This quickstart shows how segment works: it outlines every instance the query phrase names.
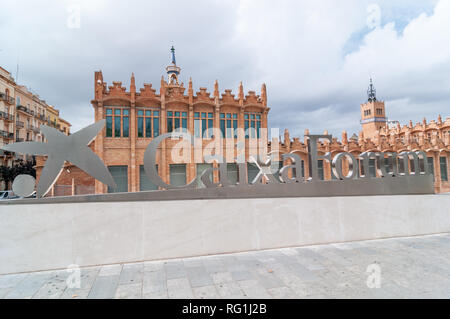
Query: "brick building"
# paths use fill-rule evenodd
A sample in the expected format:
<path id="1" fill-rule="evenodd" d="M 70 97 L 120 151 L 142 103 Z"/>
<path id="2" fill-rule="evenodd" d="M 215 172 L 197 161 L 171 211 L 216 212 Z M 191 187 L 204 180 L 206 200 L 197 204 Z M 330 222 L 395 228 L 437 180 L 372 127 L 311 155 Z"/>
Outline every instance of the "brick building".
<path id="1" fill-rule="evenodd" d="M 197 142 L 202 144 L 200 148 L 217 147 L 218 138 L 213 137 L 219 134 L 213 130 L 220 130 L 221 135 L 226 135 L 226 129 L 239 129 L 254 128 L 256 132 L 251 136 L 234 133 L 227 135 L 228 146 L 240 141 L 246 145 L 247 155 L 252 147 L 250 140 L 260 140 L 260 128 L 267 128 L 267 117 L 269 110 L 267 106 L 266 87 L 262 85 L 261 96 L 250 90 L 245 97 L 241 82 L 237 98 L 229 89 L 220 95 L 218 81 L 215 82 L 212 97 L 205 87 L 194 93 L 192 80 L 189 80 L 187 90 L 179 79 L 181 69 L 176 64 L 174 49 L 172 47 L 172 62 L 167 68 L 167 81 L 162 77 L 159 93 L 149 84 L 144 84 L 144 88 L 136 90 L 134 74 L 131 78 L 131 84 L 128 93 L 120 82 L 113 82 L 112 86 L 107 87 L 101 71 L 95 73 L 95 98 L 91 102 L 95 111 L 95 120 L 106 119 L 106 129 L 95 141 L 95 151 L 110 169 L 119 187 L 117 191 L 134 191 L 156 189 L 145 176 L 143 165 L 144 151 L 151 140 L 161 134 L 178 130 L 186 130 L 194 134 Z M 167 140 L 162 143 L 157 159 L 158 169 L 163 180 L 168 183 L 181 185 L 192 179 L 212 164 L 204 163 L 201 154 L 192 153 L 191 159 L 182 164 L 173 158 L 172 150 L 177 141 Z M 232 160 L 238 155 L 234 152 L 228 156 L 230 175 L 238 170 Z M 95 193 L 108 192 L 106 186 L 96 181 Z"/>
<path id="2" fill-rule="evenodd" d="M 308 149 L 305 138 L 290 138 L 289 130 L 285 130 L 283 142 L 277 138 L 268 141 L 267 122 L 269 111 L 266 88 L 263 83 L 259 96 L 252 90 L 245 95 L 241 82 L 236 97 L 230 89 L 221 94 L 216 80 L 212 96 L 205 87 L 194 93 L 192 79 L 188 82 L 187 92 L 179 77 L 181 70 L 176 64 L 174 51 L 172 47 L 172 62 L 166 67 L 167 79 L 161 78 L 159 93 L 149 83 L 137 90 L 133 73 L 129 90 L 117 81 L 108 86 L 101 71 L 95 72 L 94 97 L 91 103 L 95 111 L 95 121 L 106 119 L 106 127 L 90 146 L 102 159 L 108 167 L 118 185 L 118 189 L 111 189 L 90 177 L 68 162 L 53 191 L 54 195 L 137 191 L 157 189 L 146 177 L 143 166 L 144 152 L 150 141 L 161 134 L 175 130 L 186 130 L 195 136 L 195 142 L 204 153 L 197 154 L 195 150 L 190 153 L 188 159 L 180 162 L 175 145 L 180 141 L 166 140 L 159 147 L 157 157 L 158 171 L 164 182 L 182 186 L 199 175 L 207 168 L 214 164 L 203 162 L 203 155 L 212 149 L 221 151 L 227 162 L 228 176 L 231 182 L 237 182 L 238 176 L 235 158 L 244 155 L 246 160 L 262 151 L 277 151 L 281 154 L 295 152 L 301 157 L 304 174 L 309 177 Z M 450 192 L 449 174 L 450 142 L 450 117 L 443 121 L 440 116 L 437 121 L 426 122 L 405 126 L 387 120 L 384 102 L 377 100 L 372 80 L 368 90 L 368 101 L 360 105 L 362 132 L 349 138 L 343 131 L 341 141 L 334 137 L 331 143 L 325 141 L 319 144 L 319 153 L 331 152 L 333 156 L 341 152 L 350 152 L 356 155 L 365 151 L 398 152 L 416 150 L 426 151 L 427 164 L 434 174 L 436 192 Z M 319 161 L 319 177 L 326 180 L 333 178 L 330 163 Z M 247 180 L 251 181 L 258 171 L 255 165 L 247 163 Z M 374 160 L 370 160 L 369 169 L 372 176 L 378 175 Z M 43 162 L 38 163 L 38 175 Z M 213 177 L 218 182 L 218 174 Z"/>

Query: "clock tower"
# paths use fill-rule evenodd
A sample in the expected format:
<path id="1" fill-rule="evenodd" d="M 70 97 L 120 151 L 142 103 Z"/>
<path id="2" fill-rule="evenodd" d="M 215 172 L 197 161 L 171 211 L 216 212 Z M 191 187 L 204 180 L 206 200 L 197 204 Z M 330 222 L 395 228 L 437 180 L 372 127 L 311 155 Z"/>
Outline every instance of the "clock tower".
<path id="1" fill-rule="evenodd" d="M 384 101 L 377 100 L 376 95 L 376 91 L 371 78 L 369 86 L 367 93 L 368 97 L 368 101 L 360 106 L 361 112 L 361 122 L 363 133 L 365 138 L 369 138 L 373 139 L 381 128 L 386 126 L 387 120 L 385 112 L 385 105 Z"/>

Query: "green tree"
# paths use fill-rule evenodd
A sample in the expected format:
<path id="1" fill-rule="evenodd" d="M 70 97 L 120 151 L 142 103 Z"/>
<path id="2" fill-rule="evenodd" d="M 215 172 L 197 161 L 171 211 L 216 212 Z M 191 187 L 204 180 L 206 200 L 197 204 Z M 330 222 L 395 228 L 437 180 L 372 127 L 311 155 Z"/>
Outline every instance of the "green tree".
<path id="1" fill-rule="evenodd" d="M 33 161 L 21 162 L 10 167 L 4 166 L 0 166 L 0 181 L 4 181 L 5 183 L 5 187 L 6 189 L 10 189 L 10 185 L 12 185 L 12 183 L 17 176 L 23 174 L 31 175 L 36 178 L 36 171 L 34 167 L 35 163 L 34 159 Z"/>

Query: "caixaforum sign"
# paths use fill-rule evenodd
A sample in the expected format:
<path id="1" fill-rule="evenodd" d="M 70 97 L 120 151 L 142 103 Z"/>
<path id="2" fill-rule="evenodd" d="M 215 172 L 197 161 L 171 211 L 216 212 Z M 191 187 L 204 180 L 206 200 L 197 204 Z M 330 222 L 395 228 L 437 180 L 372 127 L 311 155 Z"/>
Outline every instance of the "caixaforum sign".
<path id="1" fill-rule="evenodd" d="M 284 197 L 319 196 L 385 195 L 412 194 L 434 194 L 433 177 L 428 169 L 426 153 L 419 151 L 402 152 L 398 154 L 394 152 L 367 152 L 357 155 L 345 152 L 332 156 L 330 152 L 319 156 L 316 145 L 321 138 L 331 142 L 332 135 L 307 135 L 309 162 L 309 177 L 304 176 L 300 157 L 294 153 L 284 154 L 278 160 L 278 154 L 273 154 L 249 158 L 260 169 L 255 178 L 248 183 L 247 176 L 247 162 L 236 160 L 238 171 L 238 183 L 232 184 L 228 178 L 227 163 L 220 154 L 203 156 L 205 162 L 217 162 L 216 167 L 211 167 L 186 185 L 176 186 L 168 184 L 159 176 L 156 165 L 158 148 L 165 139 L 173 138 L 187 140 L 193 147 L 195 139 L 191 134 L 184 132 L 174 132 L 160 135 L 149 143 L 144 154 L 144 170 L 149 179 L 162 190 L 155 191 L 78 196 L 71 196 L 93 200 L 155 200 L 221 198 Z M 87 146 L 104 126 L 104 119 L 69 136 L 63 134 L 54 128 L 42 125 L 41 130 L 46 137 L 49 143 L 23 142 L 3 146 L 4 150 L 33 155 L 47 155 L 48 157 L 37 186 L 37 197 L 41 198 L 49 191 L 61 172 L 65 161 L 69 161 L 96 179 L 114 188 L 115 182 L 108 169 L 97 155 Z M 319 159 L 331 163 L 332 180 L 320 180 L 318 164 Z M 16 193 L 26 196 L 34 187 L 23 180 L 14 183 L 17 188 Z M 369 161 L 374 159 L 378 178 L 370 176 L 369 167 Z M 213 173 L 218 170 L 219 182 L 213 182 Z M 197 188 L 199 178 L 207 188 Z M 290 163 L 279 168 L 279 160 Z M 38 200 L 53 200 L 52 197 Z"/>

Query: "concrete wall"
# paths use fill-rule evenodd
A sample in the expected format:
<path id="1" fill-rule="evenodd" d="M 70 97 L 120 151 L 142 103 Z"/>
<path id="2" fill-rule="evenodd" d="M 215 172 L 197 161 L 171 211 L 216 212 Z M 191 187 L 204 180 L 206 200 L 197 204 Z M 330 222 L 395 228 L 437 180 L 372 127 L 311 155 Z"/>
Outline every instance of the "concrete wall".
<path id="1" fill-rule="evenodd" d="M 405 196 L 377 196 L 310 198 L 245 199 L 99 203 L 20 205 L 0 205 L 0 274 L 63 268 L 71 264 L 82 266 L 161 259 L 304 245 L 415 235 L 450 232 L 450 195 L 409 195 Z"/>

